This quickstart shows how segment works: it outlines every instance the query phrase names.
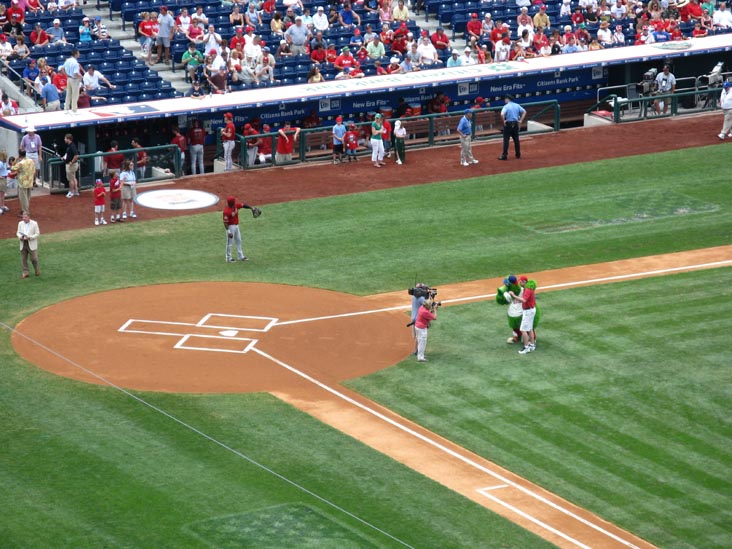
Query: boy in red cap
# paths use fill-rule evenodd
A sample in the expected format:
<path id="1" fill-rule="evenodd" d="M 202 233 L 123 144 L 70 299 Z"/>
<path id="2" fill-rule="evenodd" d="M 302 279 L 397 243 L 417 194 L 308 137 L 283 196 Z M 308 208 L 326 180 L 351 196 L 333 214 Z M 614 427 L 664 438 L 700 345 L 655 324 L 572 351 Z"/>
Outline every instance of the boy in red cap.
<path id="1" fill-rule="evenodd" d="M 94 222 L 95 226 L 102 225 L 106 225 L 107 223 L 104 217 L 105 205 L 105 198 L 106 192 L 101 179 L 97 179 L 94 191 L 94 210 L 95 218 Z"/>
<path id="2" fill-rule="evenodd" d="M 345 133 L 344 139 L 346 148 L 346 152 L 349 162 L 358 161 L 357 155 L 359 134 L 356 125 L 352 122 L 349 127 L 349 131 Z"/>
<path id="3" fill-rule="evenodd" d="M 109 184 L 110 206 L 110 221 L 113 223 L 117 221 L 121 221 L 121 216 L 120 212 L 122 203 L 122 196 L 121 183 L 116 170 L 110 170 L 109 175 L 110 179 Z"/>
<path id="4" fill-rule="evenodd" d="M 239 226 L 239 217 L 238 210 L 243 208 L 251 210 L 254 214 L 255 208 L 237 201 L 235 197 L 231 195 L 227 197 L 227 203 L 223 211 L 223 223 L 227 233 L 226 248 L 226 262 L 235 262 L 232 256 L 232 243 L 236 245 L 237 256 L 239 261 L 247 261 L 248 259 L 242 250 L 242 241 Z"/>

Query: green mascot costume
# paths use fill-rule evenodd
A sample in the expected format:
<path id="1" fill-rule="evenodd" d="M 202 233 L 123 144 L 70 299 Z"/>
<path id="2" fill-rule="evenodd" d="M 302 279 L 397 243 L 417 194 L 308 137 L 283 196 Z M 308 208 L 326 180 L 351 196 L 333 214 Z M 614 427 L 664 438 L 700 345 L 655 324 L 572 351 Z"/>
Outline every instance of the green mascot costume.
<path id="1" fill-rule="evenodd" d="M 507 339 L 507 343 L 512 344 L 520 342 L 521 338 L 520 326 L 522 317 L 522 303 L 518 300 L 512 298 L 510 293 L 520 296 L 524 289 L 518 283 L 518 278 L 514 275 L 509 275 L 504 280 L 502 286 L 497 289 L 496 296 L 496 302 L 500 305 L 508 305 L 507 316 L 508 325 L 514 334 Z M 537 304 L 534 322 L 534 331 L 538 325 L 541 315 L 538 304 Z M 533 284 L 533 288 L 536 289 L 536 282 L 532 280 L 526 284 Z"/>

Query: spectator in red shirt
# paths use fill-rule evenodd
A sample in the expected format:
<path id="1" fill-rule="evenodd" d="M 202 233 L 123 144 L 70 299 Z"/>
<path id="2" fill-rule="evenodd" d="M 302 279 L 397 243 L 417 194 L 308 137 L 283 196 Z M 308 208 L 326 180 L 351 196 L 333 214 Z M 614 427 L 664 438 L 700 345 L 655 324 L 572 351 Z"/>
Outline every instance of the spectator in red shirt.
<path id="1" fill-rule="evenodd" d="M 466 38 L 471 39 L 480 40 L 482 32 L 482 22 L 478 18 L 478 13 L 472 13 L 470 19 L 466 25 Z"/>
<path id="2" fill-rule="evenodd" d="M 337 70 L 342 71 L 345 67 L 352 68 L 357 67 L 358 63 L 352 55 L 350 51 L 350 47 L 346 46 L 341 49 L 341 54 L 335 59 L 334 66 Z"/>
<path id="3" fill-rule="evenodd" d="M 30 40 L 32 45 L 44 46 L 48 45 L 50 40 L 48 35 L 43 28 L 41 22 L 36 22 L 34 29 L 30 34 Z"/>
<path id="4" fill-rule="evenodd" d="M 338 54 L 334 43 L 329 43 L 326 52 L 326 61 L 329 63 L 335 63 L 336 59 L 338 58 Z"/>
<path id="5" fill-rule="evenodd" d="M 52 82 L 57 89 L 59 93 L 63 93 L 67 87 L 67 81 L 68 79 L 65 73 L 63 66 L 59 66 L 58 71 L 53 77 Z"/>
<path id="6" fill-rule="evenodd" d="M 25 22 L 25 11 L 19 4 L 19 0 L 13 0 L 11 4 L 7 9 L 6 12 L 8 20 L 13 21 L 13 17 L 16 17 L 15 22 L 22 24 Z"/>
<path id="7" fill-rule="evenodd" d="M 449 38 L 442 27 L 437 27 L 436 32 L 431 35 L 431 40 L 436 50 L 447 50 L 450 46 L 450 42 Z"/>
<path id="8" fill-rule="evenodd" d="M 695 37 L 704 37 L 708 35 L 707 30 L 702 28 L 700 22 L 696 22 L 695 27 L 692 32 L 692 36 Z"/>
<path id="9" fill-rule="evenodd" d="M 286 121 L 283 126 L 278 132 L 275 160 L 277 164 L 291 162 L 294 150 L 294 145 L 299 136 L 300 128 L 292 127 L 290 122 Z"/>
<path id="10" fill-rule="evenodd" d="M 574 12 L 570 18 L 572 23 L 574 26 L 578 26 L 582 23 L 585 23 L 585 18 L 583 14 L 582 13 L 582 8 L 579 6 L 577 6 Z"/>
<path id="11" fill-rule="evenodd" d="M 242 49 L 246 44 L 246 39 L 244 35 L 244 30 L 241 26 L 237 26 L 235 34 L 231 39 L 229 45 L 230 49 L 236 49 L 237 45 L 241 44 Z"/>
<path id="12" fill-rule="evenodd" d="M 697 21 L 701 21 L 703 14 L 702 8 L 698 2 L 698 0 L 690 0 L 685 6 L 681 8 L 680 13 L 682 21 L 686 22 L 690 21 L 694 22 Z"/>

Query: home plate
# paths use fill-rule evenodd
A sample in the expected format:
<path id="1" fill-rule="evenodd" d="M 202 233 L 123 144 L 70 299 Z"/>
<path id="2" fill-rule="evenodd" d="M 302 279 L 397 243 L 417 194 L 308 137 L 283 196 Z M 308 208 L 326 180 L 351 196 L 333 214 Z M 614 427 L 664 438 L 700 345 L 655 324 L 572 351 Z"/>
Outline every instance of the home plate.
<path id="1" fill-rule="evenodd" d="M 226 337 L 233 337 L 237 335 L 239 331 L 230 329 L 228 330 L 223 330 L 219 331 L 219 334 Z"/>

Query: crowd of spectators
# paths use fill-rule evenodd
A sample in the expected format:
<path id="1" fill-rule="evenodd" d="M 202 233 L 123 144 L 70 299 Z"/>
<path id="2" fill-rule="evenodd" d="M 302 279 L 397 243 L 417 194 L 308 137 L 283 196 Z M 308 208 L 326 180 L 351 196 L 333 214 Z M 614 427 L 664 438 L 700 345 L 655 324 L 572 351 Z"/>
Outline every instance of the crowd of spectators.
<path id="1" fill-rule="evenodd" d="M 456 45 L 442 26 L 431 33 L 419 27 L 412 17 L 417 14 L 402 0 L 366 0 L 352 4 L 349 0 L 329 5 L 312 5 L 293 0 L 226 4 L 231 7 L 209 16 L 199 4 L 191 12 L 184 6 L 172 18 L 164 6 L 157 12 L 139 14 L 138 31 L 145 51 L 152 52 L 160 32 L 162 17 L 174 20 L 170 33 L 174 61 L 185 67 L 188 79 L 202 82 L 200 88 L 190 88 L 192 97 L 208 92 L 219 93 L 255 86 L 300 83 L 410 72 L 445 66 L 450 67 L 587 51 L 634 44 L 687 39 L 732 29 L 732 18 L 724 3 L 688 1 L 679 9 L 673 0 L 584 0 L 547 4 L 518 0 L 510 10 L 500 3 L 501 18 L 493 16 L 490 9 L 468 13 L 463 25 L 453 17 L 453 35 L 464 33 L 465 45 Z M 147 55 L 149 63 L 163 62 L 159 45 L 156 60 Z M 486 2 L 474 5 L 489 7 L 495 4 Z"/>
<path id="2" fill-rule="evenodd" d="M 69 78 L 62 66 L 75 49 L 79 51 L 78 57 L 83 78 L 78 101 L 78 108 L 87 108 L 95 104 L 139 100 L 138 95 L 130 96 L 126 87 L 134 70 L 139 68 L 133 54 L 122 47 L 119 41 L 112 38 L 100 16 L 86 17 L 74 0 L 43 3 L 39 0 L 12 0 L 10 7 L 0 6 L 0 60 L 4 73 L 18 84 L 20 91 L 34 99 L 45 111 L 59 110 L 65 99 Z M 138 82 L 147 81 L 148 98 L 173 95 L 172 86 L 164 84 L 157 74 L 139 72 L 134 75 Z"/>
<path id="3" fill-rule="evenodd" d="M 463 32 L 471 50 L 477 45 L 485 48 L 496 62 L 587 51 L 630 45 L 638 45 L 668 41 L 681 41 L 716 33 L 732 31 L 732 16 L 723 1 L 718 4 L 713 0 L 700 4 L 699 0 L 685 0 L 677 6 L 676 0 L 653 0 L 646 2 L 639 0 L 563 0 L 559 3 L 532 3 L 528 0 L 517 0 L 515 8 L 499 9 L 496 17 L 489 11 L 482 12 L 482 19 L 478 12 L 452 16 L 453 32 Z"/>

